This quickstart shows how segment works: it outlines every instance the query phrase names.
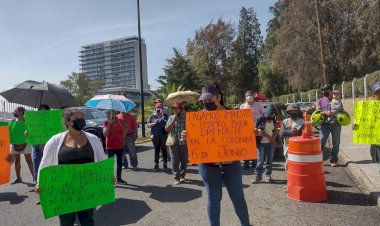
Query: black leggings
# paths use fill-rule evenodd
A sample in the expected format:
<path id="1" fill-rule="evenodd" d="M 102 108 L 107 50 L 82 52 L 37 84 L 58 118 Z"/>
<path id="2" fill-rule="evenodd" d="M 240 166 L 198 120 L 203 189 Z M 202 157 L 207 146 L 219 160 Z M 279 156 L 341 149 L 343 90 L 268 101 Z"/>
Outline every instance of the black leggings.
<path id="1" fill-rule="evenodd" d="M 117 179 L 121 179 L 122 163 L 123 148 L 119 149 L 107 149 L 108 157 L 111 158 L 115 156 L 116 155 L 117 164 L 117 168 L 116 177 Z"/>

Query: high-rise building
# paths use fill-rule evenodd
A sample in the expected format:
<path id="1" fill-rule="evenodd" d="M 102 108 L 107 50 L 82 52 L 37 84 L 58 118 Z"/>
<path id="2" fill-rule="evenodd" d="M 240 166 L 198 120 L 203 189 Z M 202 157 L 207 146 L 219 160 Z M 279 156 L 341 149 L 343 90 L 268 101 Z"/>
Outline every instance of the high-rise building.
<path id="1" fill-rule="evenodd" d="M 99 92 L 103 94 L 108 93 L 114 94 L 119 93 L 125 93 L 127 97 L 139 103 L 140 81 L 140 67 L 139 58 L 138 37 L 132 36 L 88 45 L 82 46 L 80 53 L 80 69 L 88 78 L 90 80 L 102 81 L 104 84 Z M 147 76 L 147 66 L 146 47 L 144 39 L 141 40 L 142 54 L 143 82 L 144 88 L 144 93 L 149 91 L 149 88 Z"/>

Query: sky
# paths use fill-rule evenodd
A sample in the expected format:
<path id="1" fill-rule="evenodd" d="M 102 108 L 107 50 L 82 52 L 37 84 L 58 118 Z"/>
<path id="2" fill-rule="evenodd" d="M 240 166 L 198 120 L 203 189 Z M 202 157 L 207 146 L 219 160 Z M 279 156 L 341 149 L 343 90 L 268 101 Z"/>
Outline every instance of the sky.
<path id="1" fill-rule="evenodd" d="M 79 63 L 79 52 L 81 46 L 125 37 L 138 35 L 137 22 L 137 7 L 136 0 L 29 0 L 0 0 L 0 92 L 12 86 L 26 80 L 46 81 L 58 84 L 73 72 L 80 72 Z M 164 73 L 162 69 L 166 64 L 166 60 L 173 56 L 173 47 L 184 52 L 188 38 L 193 39 L 196 31 L 221 17 L 238 25 L 241 7 L 252 7 L 256 13 L 261 26 L 261 31 L 264 37 L 268 21 L 273 17 L 268 10 L 277 0 L 140 0 L 141 35 L 145 40 L 147 46 L 148 82 L 153 90 L 159 88 L 156 78 Z"/>

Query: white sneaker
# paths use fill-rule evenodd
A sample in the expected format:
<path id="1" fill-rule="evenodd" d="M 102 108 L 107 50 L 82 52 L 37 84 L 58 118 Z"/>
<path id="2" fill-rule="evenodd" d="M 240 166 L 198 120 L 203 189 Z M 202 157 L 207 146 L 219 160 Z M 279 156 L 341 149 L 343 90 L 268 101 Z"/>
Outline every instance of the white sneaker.
<path id="1" fill-rule="evenodd" d="M 269 183 L 273 183 L 274 181 L 271 176 L 272 175 L 266 175 L 265 177 L 265 181 Z"/>

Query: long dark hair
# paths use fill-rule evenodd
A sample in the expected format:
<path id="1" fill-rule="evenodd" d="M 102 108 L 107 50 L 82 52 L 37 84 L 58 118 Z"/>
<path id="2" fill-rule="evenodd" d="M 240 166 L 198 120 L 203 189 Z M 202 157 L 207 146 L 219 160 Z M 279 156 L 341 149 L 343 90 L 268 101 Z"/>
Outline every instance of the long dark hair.
<path id="1" fill-rule="evenodd" d="M 224 103 L 223 95 L 221 91 L 220 86 L 216 83 L 212 83 L 212 85 L 214 85 L 218 90 L 221 97 L 220 104 L 223 106 L 225 106 Z"/>

